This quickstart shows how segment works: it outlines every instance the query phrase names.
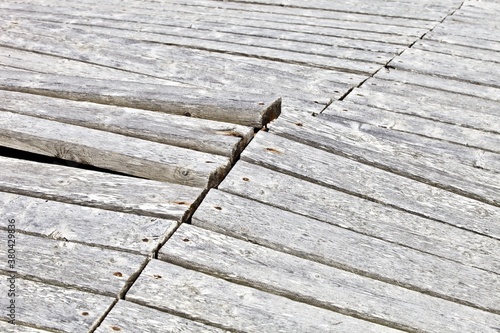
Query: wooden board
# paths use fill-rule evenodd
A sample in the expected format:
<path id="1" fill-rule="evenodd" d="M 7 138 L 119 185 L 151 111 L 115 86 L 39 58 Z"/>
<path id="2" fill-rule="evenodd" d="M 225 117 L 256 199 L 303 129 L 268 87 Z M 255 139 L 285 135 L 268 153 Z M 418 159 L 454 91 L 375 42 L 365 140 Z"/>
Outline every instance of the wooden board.
<path id="1" fill-rule="evenodd" d="M 28 152 L 55 157 L 143 178 L 204 188 L 209 188 L 217 185 L 224 177 L 230 167 L 230 158 L 158 143 L 117 134 L 49 120 L 3 111 L 0 115 L 0 145 Z"/>
<path id="2" fill-rule="evenodd" d="M 500 170 L 500 157 L 499 153 L 489 152 L 467 146 L 467 142 L 459 145 L 407 133 L 398 132 L 391 129 L 376 127 L 368 124 L 329 114 L 330 106 L 315 118 L 310 115 L 298 114 L 287 114 L 272 124 L 270 131 L 285 137 L 333 152 L 396 173 L 447 189 L 463 186 L 469 187 L 469 193 L 476 190 L 466 183 L 482 184 L 484 182 L 493 187 L 499 187 L 496 178 Z M 430 127 L 439 132 L 439 128 Z M 341 111 L 345 113 L 350 111 Z"/>
<path id="3" fill-rule="evenodd" d="M 399 209 L 344 193 L 344 189 L 338 190 L 293 177 L 282 173 L 240 161 L 236 165 L 219 187 L 221 190 L 246 197 L 284 209 L 366 234 L 426 251 L 428 250 L 427 239 L 433 234 L 428 232 L 427 228 L 448 239 L 440 228 L 445 224 L 447 229 L 454 226 L 484 234 L 495 239 L 499 239 L 497 226 L 498 208 L 470 200 L 465 203 L 461 203 L 460 197 L 447 192 L 443 200 L 452 200 L 452 202 L 436 206 L 428 204 L 433 210 L 432 216 L 438 217 L 448 223 L 435 225 L 438 221 L 423 219 L 419 215 L 427 214 L 428 208 L 414 215 Z M 351 175 L 355 174 L 359 185 L 366 191 L 371 190 L 371 182 L 377 184 L 379 180 L 372 176 L 370 182 L 358 172 L 359 168 L 350 169 Z M 439 196 L 439 189 L 429 189 L 427 193 L 417 196 L 409 197 L 414 205 L 423 206 L 424 200 Z M 415 191 L 425 185 L 412 182 L 409 189 L 401 185 L 401 192 L 394 196 L 394 200 L 403 198 L 404 191 Z M 331 176 L 342 179 L 340 173 L 336 172 Z M 392 182 L 379 182 L 379 186 L 396 183 Z M 354 183 L 348 189 L 351 194 L 354 189 Z M 300 166 L 301 160 L 297 160 L 295 164 Z M 368 198 L 373 197 L 376 192 L 372 192 Z M 330 170 L 336 170 L 332 165 Z M 462 207 L 468 207 L 466 212 Z M 393 179 L 398 177 L 393 175 Z"/>
<path id="4" fill-rule="evenodd" d="M 2 174 L 0 178 L 0 191 L 31 196 L 44 199 L 116 211 L 170 219 L 181 220 L 190 214 L 190 210 L 196 205 L 202 193 L 201 189 L 181 185 L 141 179 L 67 167 L 58 165 L 44 164 L 4 157 L 0 157 L 0 163 L 2 167 Z"/>
<path id="5" fill-rule="evenodd" d="M 14 325 L 11 324 L 6 322 L 0 321 L 0 330 L 5 333 L 48 333 L 48 331 L 38 329 L 26 326 Z"/>
<path id="6" fill-rule="evenodd" d="M 453 44 L 472 47 L 476 48 L 500 52 L 500 42 L 478 39 L 477 36 L 459 36 L 447 34 L 436 32 L 431 31 L 426 35 L 426 39 L 431 39 L 443 43 Z"/>
<path id="7" fill-rule="evenodd" d="M 337 332 L 395 332 L 392 329 L 298 302 L 289 299 L 237 284 L 194 271 L 153 259 L 148 265 L 127 295 L 127 300 L 154 307 L 200 321 L 229 331 L 244 332 L 323 332 L 334 327 Z"/>
<path id="8" fill-rule="evenodd" d="M 458 45 L 453 45 L 445 43 L 440 43 L 436 41 L 424 38 L 418 41 L 413 46 L 413 48 L 427 51 L 448 54 L 456 56 L 481 60 L 498 63 L 500 62 L 499 56 L 498 52 L 466 46 Z"/>
<path id="9" fill-rule="evenodd" d="M 370 79 L 365 83 L 361 89 L 354 89 L 345 100 L 357 103 L 421 117 L 456 125 L 500 134 L 500 130 L 497 125 L 500 120 L 500 117 L 494 111 L 498 104 L 497 102 L 436 90 L 398 82 L 374 79 Z M 468 104 L 476 102 L 476 107 L 474 108 Z"/>
<path id="10" fill-rule="evenodd" d="M 139 305 L 131 302 L 119 300 L 97 329 L 95 333 L 107 333 L 117 331 L 124 333 L 136 333 L 153 332 L 157 333 L 186 332 L 198 332 L 219 333 L 228 332 L 223 330 L 177 316 L 151 308 Z"/>
<path id="11" fill-rule="evenodd" d="M 330 218 L 321 217 L 318 213 L 311 217 L 298 214 L 253 200 L 256 196 L 250 199 L 213 189 L 208 194 L 192 218 L 191 223 L 196 226 L 211 230 L 300 257 L 343 269 L 349 270 L 367 275 L 368 267 L 373 267 L 373 272 L 388 264 L 377 267 L 377 263 L 383 263 L 386 258 L 380 253 L 394 253 L 418 253 L 417 257 L 428 253 L 433 259 L 440 258 L 489 271 L 497 274 L 500 269 L 500 242 L 494 239 L 432 221 L 411 216 L 401 217 L 405 222 L 404 226 L 393 224 L 387 219 L 377 223 L 376 217 L 365 216 L 365 222 L 357 225 L 354 217 L 346 217 L 349 213 L 341 208 L 336 208 L 337 213 L 332 210 Z M 379 272 L 379 278 L 397 274 L 401 277 L 408 273 L 390 270 Z M 402 266 L 422 265 L 427 262 L 403 261 Z M 314 207 L 323 210 L 323 205 L 315 204 Z M 297 184 L 308 190 L 303 181 Z M 400 262 L 397 258 L 392 257 L 393 263 Z M 357 257 L 365 260 L 352 260 Z"/>
<path id="12" fill-rule="evenodd" d="M 413 331 L 427 331 L 435 329 L 441 332 L 465 330 L 494 331 L 490 325 L 495 325 L 500 320 L 499 316 L 385 283 L 295 257 L 246 242 L 208 231 L 189 229 L 185 225 L 165 246 L 162 258 L 191 269 L 195 269 L 245 285 L 252 286 L 299 301 L 307 302 L 343 313 L 351 314 L 363 319 L 399 329 Z M 452 319 L 457 313 L 462 318 L 469 318 L 456 324 Z"/>
<path id="13" fill-rule="evenodd" d="M 8 193 L 0 192 L 0 201 L 2 205 L 0 212 L 6 219 L 16 219 L 16 230 L 57 240 L 81 243 L 104 248 L 118 249 L 124 251 L 149 255 L 154 251 L 171 235 L 177 226 L 175 221 L 123 213 L 64 203 Z M 5 230 L 5 226 L 0 227 Z"/>
<path id="14" fill-rule="evenodd" d="M 16 295 L 16 323 L 21 325 L 32 326 L 54 332 L 77 333 L 85 333 L 91 331 L 96 322 L 100 319 L 113 303 L 115 299 L 110 297 L 93 294 L 87 292 L 50 285 L 23 279 L 21 278 L 16 278 L 16 288 L 18 292 Z M 0 285 L 3 290 L 7 290 L 7 276 L 1 275 L 1 281 Z M 5 311 L 0 316 L 2 320 L 6 320 Z"/>
<path id="15" fill-rule="evenodd" d="M 20 114 L 116 133 L 161 143 L 229 157 L 234 160 L 253 137 L 254 129 L 250 127 L 201 119 L 142 110 L 85 102 L 74 101 L 43 96 L 0 90 L 0 97 L 2 101 L 0 109 Z"/>
<path id="16" fill-rule="evenodd" d="M 333 122 L 337 117 L 354 120 L 361 123 L 365 123 L 401 132 L 418 134 L 425 137 L 438 139 L 462 145 L 499 153 L 500 151 L 500 135 L 437 121 L 409 114 L 400 113 L 396 110 L 391 111 L 354 103 L 345 100 L 332 103 L 322 114 L 320 119 L 328 119 Z"/>
<path id="17" fill-rule="evenodd" d="M 146 263 L 147 257 L 145 256 L 88 246 L 71 242 L 54 240 L 25 234 L 19 232 L 15 233 L 15 247 L 17 260 L 15 266 L 17 276 L 63 287 L 67 287 L 117 298 L 134 280 L 141 269 Z M 6 261 L 0 265 L 0 274 L 9 275 L 10 269 Z M 5 245 L 7 243 L 9 232 L 1 230 L 0 237 Z"/>
<path id="18" fill-rule="evenodd" d="M 228 93 L 218 91 L 171 86 L 153 85 L 122 81 L 89 79 L 81 77 L 67 76 L 48 74 L 35 74 L 16 71 L 0 71 L 0 89 L 82 101 L 136 108 L 155 111 L 221 121 L 257 127 L 263 126 L 280 114 L 280 98 L 261 95 Z"/>

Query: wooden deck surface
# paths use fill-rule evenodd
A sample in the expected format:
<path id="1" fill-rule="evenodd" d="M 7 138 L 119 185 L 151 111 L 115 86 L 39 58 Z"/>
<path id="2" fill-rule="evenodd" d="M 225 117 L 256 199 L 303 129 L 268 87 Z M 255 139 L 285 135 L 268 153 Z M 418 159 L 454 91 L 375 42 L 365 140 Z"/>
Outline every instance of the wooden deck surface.
<path id="1" fill-rule="evenodd" d="M 0 2 L 0 207 L 3 221 L 0 227 L 4 258 L 0 263 L 0 331 L 8 333 L 281 332 L 500 332 L 500 33 L 500 4 L 495 1 L 325 0 L 108 0 L 7 0 Z M 15 300 L 15 327 L 5 309 Z M 7 259 L 15 251 L 15 265 Z M 15 286 L 15 297 L 7 292 Z"/>

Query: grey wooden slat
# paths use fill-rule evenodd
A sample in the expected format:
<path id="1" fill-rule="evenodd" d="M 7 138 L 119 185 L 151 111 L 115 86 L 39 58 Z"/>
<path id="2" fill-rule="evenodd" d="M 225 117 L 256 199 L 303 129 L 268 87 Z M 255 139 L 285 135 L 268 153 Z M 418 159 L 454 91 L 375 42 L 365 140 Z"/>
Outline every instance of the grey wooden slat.
<path id="1" fill-rule="evenodd" d="M 448 35 L 452 35 L 470 37 L 475 37 L 481 40 L 486 40 L 491 41 L 500 42 L 500 38 L 498 34 L 490 29 L 481 27 L 481 24 L 472 26 L 452 21 L 448 21 L 443 24 L 437 25 L 434 30 L 437 34 Z M 496 9 L 498 10 L 494 13 L 498 13 L 500 10 Z M 485 15 L 480 15 L 483 17 Z"/>
<path id="2" fill-rule="evenodd" d="M 12 46 L 16 44 L 11 33 L 25 33 L 40 35 L 47 34 L 47 29 L 51 30 L 53 34 L 65 34 L 71 39 L 80 39 L 82 27 L 85 27 L 85 34 L 101 34 L 114 36 L 142 42 L 173 45 L 232 54 L 243 55 L 248 57 L 261 58 L 288 63 L 299 64 L 313 67 L 346 71 L 359 74 L 372 73 L 390 58 L 393 54 L 374 52 L 366 52 L 361 50 L 342 48 L 332 54 L 332 48 L 319 46 L 315 47 L 322 50 L 311 51 L 311 44 L 296 43 L 288 41 L 279 41 L 248 36 L 224 34 L 220 33 L 210 35 L 213 39 L 206 39 L 207 33 L 194 30 L 185 29 L 184 36 L 171 33 L 182 28 L 150 29 L 152 31 L 136 30 L 126 30 L 132 24 L 125 22 L 123 28 L 116 28 L 92 25 L 71 26 L 67 24 L 31 21 L 21 25 L 22 21 L 14 16 L 3 20 L 17 19 L 19 23 L 0 39 L 1 44 Z"/>
<path id="3" fill-rule="evenodd" d="M 0 46 L 0 62 L 2 65 L 16 67 L 30 71 L 44 73 L 79 76 L 97 79 L 107 79 L 112 78 L 116 80 L 138 82 L 149 84 L 156 84 L 180 86 L 186 86 L 188 85 L 171 80 L 127 71 L 93 64 L 80 60 L 76 60 L 32 52 L 27 51 L 15 48 L 3 47 Z"/>
<path id="4" fill-rule="evenodd" d="M 175 221 L 93 208 L 8 193 L 0 192 L 1 214 L 8 219 L 15 219 L 17 230 L 58 240 L 79 242 L 101 247 L 118 249 L 138 253 L 149 254 L 154 250 L 178 227 Z"/>
<path id="5" fill-rule="evenodd" d="M 433 75 L 475 83 L 500 88 L 500 64 L 481 60 L 471 59 L 438 53 L 425 51 L 412 48 L 406 50 L 389 64 L 397 69 L 402 69 L 408 71 Z"/>
<path id="6" fill-rule="evenodd" d="M 4 111 L 0 113 L 0 145 L 20 150 L 59 158 L 149 179 L 205 188 L 216 186 L 223 178 L 230 167 L 230 162 L 229 158 L 174 146 L 167 145 L 117 134 L 49 120 Z"/>
<path id="7" fill-rule="evenodd" d="M 23 279 L 21 278 L 16 278 L 16 287 L 17 291 L 16 298 L 16 323 L 23 325 L 31 326 L 52 331 L 71 333 L 85 333 L 89 331 L 96 322 L 112 304 L 116 300 L 111 297 L 93 294 L 87 292 L 50 285 Z M 1 286 L 3 290 L 7 290 L 7 276 L 1 275 Z M 0 314 L 1 320 L 6 320 L 5 316 L 6 312 L 4 311 Z"/>
<path id="8" fill-rule="evenodd" d="M 481 60 L 498 63 L 500 62 L 500 52 L 498 52 L 466 46 L 448 44 L 446 43 L 440 43 L 436 41 L 424 38 L 418 41 L 414 44 L 413 48 L 433 52 L 449 54 L 451 55 L 469 58 Z"/>
<path id="9" fill-rule="evenodd" d="M 370 279 L 345 271 L 323 265 L 220 234 L 183 224 L 176 233 L 160 251 L 159 259 L 191 269 L 218 276 L 241 284 L 248 285 L 290 298 L 336 311 L 355 314 L 365 320 L 382 323 L 393 328 L 417 331 L 430 331 L 434 329 L 441 332 L 467 330 L 475 331 L 485 329 L 495 331 L 488 325 L 493 325 L 500 320 L 500 316 L 422 294 L 393 285 Z M 460 313 L 460 317 L 475 322 L 468 328 L 452 323 L 451 318 Z M 446 270 L 444 263 L 443 267 L 426 268 L 426 273 L 432 275 L 437 270 Z M 452 270 L 447 273 L 455 275 L 456 271 Z M 486 281 L 483 287 L 490 287 Z M 495 286 L 491 286 L 491 290 L 495 290 Z M 486 294 L 490 291 L 482 290 Z"/>
<path id="10" fill-rule="evenodd" d="M 399 112 L 412 114 L 436 120 L 467 127 L 498 133 L 500 133 L 498 125 L 499 117 L 495 111 L 500 103 L 493 101 L 472 96 L 458 94 L 440 90 L 408 84 L 398 81 L 371 79 L 365 82 L 361 89 L 354 89 L 345 100 L 367 105 L 392 110 Z"/>
<path id="11" fill-rule="evenodd" d="M 257 127 L 261 127 L 280 114 L 280 99 L 266 95 L 258 95 L 241 93 L 217 91 L 202 89 L 156 85 L 148 85 L 131 82 L 111 80 L 99 80 L 80 77 L 45 74 L 36 74 L 8 71 L 0 71 L 0 89 L 69 99 L 136 108 L 194 117 L 228 122 Z"/>
<path id="12" fill-rule="evenodd" d="M 16 264 L 15 263 L 16 276 L 31 279 L 65 287 L 71 287 L 77 289 L 109 296 L 118 296 L 124 288 L 131 284 L 148 257 L 134 254 L 87 246 L 70 242 L 54 240 L 40 237 L 23 234 L 18 232 L 15 236 Z M 7 261 L 0 265 L 0 270 L 2 274 L 8 275 L 10 270 Z M 0 237 L 5 245 L 7 243 L 9 232 L 0 230 Z"/>
<path id="13" fill-rule="evenodd" d="M 456 95 L 455 102 L 456 103 L 462 95 L 474 97 L 500 102 L 500 89 L 494 86 L 490 86 L 445 78 L 400 70 L 393 70 L 389 71 L 381 71 L 377 73 L 375 77 L 382 79 L 397 81 L 400 84 L 410 84 L 435 89 L 438 94 L 442 94 L 445 98 L 448 91 Z"/>
<path id="14" fill-rule="evenodd" d="M 435 261 L 456 262 L 495 273 L 500 272 L 500 241 L 463 230 L 420 218 L 409 216 L 405 217 L 406 227 L 382 225 L 384 233 L 372 233 L 373 237 L 369 235 L 368 228 L 378 222 L 376 219 L 366 225 L 366 229 L 349 227 L 359 231 L 353 231 L 315 219 L 294 213 L 239 196 L 213 189 L 208 194 L 192 218 L 193 225 L 221 233 L 280 251 L 342 269 L 377 277 L 383 280 L 406 277 L 406 282 L 422 283 L 426 277 L 419 277 L 425 270 L 417 268 Z M 407 260 L 413 254 L 420 258 L 427 257 L 432 259 L 423 261 Z M 332 213 L 331 220 L 340 219 L 340 214 Z M 462 271 L 458 270 L 453 278 L 460 278 Z M 405 240 L 408 234 L 412 234 L 410 242 Z M 389 262 L 384 253 L 391 254 Z M 435 276 L 445 273 L 437 271 Z M 360 261 L 352 258 L 365 258 Z M 417 229 L 411 227 L 418 224 Z"/>
<path id="15" fill-rule="evenodd" d="M 293 177 L 287 177 L 270 169 L 260 168 L 244 162 L 238 162 L 219 187 L 219 189 L 251 198 L 302 214 L 328 221 L 333 219 L 324 216 L 325 210 L 332 214 L 331 210 L 342 209 L 345 219 L 333 220 L 343 226 L 364 226 L 362 221 L 374 219 L 375 226 L 381 223 L 397 224 L 408 219 L 406 212 L 391 208 L 392 205 L 419 215 L 428 216 L 453 226 L 483 234 L 498 239 L 500 231 L 497 223 L 499 211 L 497 207 L 476 201 L 365 165 L 344 159 L 338 159 L 334 154 L 328 154 L 328 163 L 323 162 L 318 158 L 324 153 L 315 149 L 314 164 L 303 164 L 303 158 L 289 160 L 296 166 L 293 172 L 310 181 L 322 182 L 323 186 L 317 186 Z M 267 155 L 267 164 L 274 169 L 278 167 L 289 172 L 293 168 L 285 168 L 285 162 L 273 163 L 274 157 Z M 308 146 L 300 145 L 305 151 L 300 151 L 303 157 L 311 159 L 311 155 L 307 155 Z M 346 191 L 371 199 L 366 201 L 340 191 Z M 319 170 L 328 167 L 328 175 L 317 176 Z M 299 169 L 308 167 L 310 173 L 306 176 Z M 275 145 L 274 149 L 285 152 L 284 148 Z M 368 203 L 375 199 L 385 204 Z M 288 153 L 294 145 L 291 141 L 288 147 Z M 394 222 L 393 218 L 399 215 L 401 220 Z M 341 189 L 339 191 L 323 185 Z M 288 199 L 294 202 L 290 207 Z M 247 178 L 254 181 L 246 181 L 242 178 Z M 276 180 L 283 176 L 284 180 Z M 311 200 L 315 200 L 312 207 Z M 341 160 L 342 164 L 336 162 Z M 310 210 L 321 210 L 316 212 Z"/>
<path id="16" fill-rule="evenodd" d="M 421 137 L 411 134 L 392 131 L 336 117 L 322 118 L 331 121 L 325 122 L 312 120 L 310 124 L 306 124 L 302 126 L 293 126 L 293 124 L 302 121 L 303 117 L 292 118 L 288 116 L 274 123 L 272 129 L 273 133 L 294 140 L 338 154 L 410 178 L 418 179 L 423 182 L 495 205 L 499 205 L 500 175 L 499 154 L 479 150 Z M 273 143 L 279 146 L 287 144 L 287 139 L 280 139 L 268 134 L 259 134 L 244 152 L 242 158 L 249 161 L 267 164 L 261 157 L 266 155 L 269 161 L 274 157 L 280 157 L 286 160 L 286 154 L 295 155 L 293 149 L 270 155 L 265 150 L 272 152 Z M 468 158 L 461 158 L 460 154 L 469 155 Z M 356 163 L 350 160 L 345 160 L 347 164 Z M 300 150 L 303 146 L 299 144 L 296 148 Z M 310 162 L 316 162 L 317 158 L 313 158 Z M 453 154 L 446 150 L 454 150 Z M 266 138 L 272 141 L 266 143 Z M 317 181 L 323 181 L 321 176 Z M 253 157 L 253 153 L 260 157 Z M 357 168 L 357 163 L 352 165 Z M 291 140 L 289 144 L 294 145 Z"/>
<path id="17" fill-rule="evenodd" d="M 379 108 L 372 107 L 349 102 L 345 100 L 341 102 L 335 102 L 328 106 L 322 114 L 322 118 L 332 116 L 355 120 L 356 122 L 366 123 L 393 130 L 416 134 L 431 138 L 435 138 L 459 144 L 483 149 L 500 153 L 500 135 L 436 121 L 409 114 L 401 113 L 396 110 L 390 111 Z"/>
<path id="18" fill-rule="evenodd" d="M 196 188 L 181 185 L 128 177 L 49 164 L 42 164 L 34 162 L 3 157 L 0 156 L 0 163 L 2 167 L 2 173 L 0 177 L 0 191 L 7 192 L 63 202 L 122 212 L 129 212 L 142 215 L 179 220 L 188 215 L 194 204 L 195 206 L 203 190 Z"/>
<path id="19" fill-rule="evenodd" d="M 152 332 L 156 333 L 189 332 L 197 332 L 222 333 L 227 331 L 206 325 L 151 308 L 142 306 L 131 302 L 119 300 L 97 329 L 95 333 L 107 333 L 117 331 L 124 333 L 137 333 Z"/>
<path id="20" fill-rule="evenodd" d="M 0 97 L 2 101 L 0 109 L 20 114 L 117 133 L 147 140 L 229 157 L 233 158 L 238 155 L 251 139 L 254 133 L 254 128 L 232 124 L 182 116 L 128 108 L 85 102 L 74 101 L 43 96 L 0 90 Z"/>
<path id="21" fill-rule="evenodd" d="M 7 322 L 0 321 L 0 330 L 5 333 L 48 333 L 48 331 L 43 330 L 30 327 L 27 326 L 13 325 Z"/>
<path id="22" fill-rule="evenodd" d="M 476 48 L 490 50 L 500 52 L 500 42 L 485 40 L 478 39 L 477 36 L 459 36 L 447 34 L 436 32 L 431 31 L 424 37 L 427 39 L 453 44 L 468 46 Z"/>
<path id="23" fill-rule="evenodd" d="M 228 330 L 242 332 L 324 332 L 333 328 L 338 332 L 394 332 L 395 330 L 316 307 L 294 301 L 289 299 L 248 287 L 233 283 L 201 273 L 153 259 L 148 265 L 126 296 L 126 300 L 180 314 Z"/>

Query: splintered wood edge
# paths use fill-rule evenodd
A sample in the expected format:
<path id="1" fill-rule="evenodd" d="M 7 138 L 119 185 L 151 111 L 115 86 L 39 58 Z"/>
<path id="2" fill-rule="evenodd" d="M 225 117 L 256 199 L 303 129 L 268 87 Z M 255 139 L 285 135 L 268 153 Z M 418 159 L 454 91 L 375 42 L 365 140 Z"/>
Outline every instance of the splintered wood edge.
<path id="1" fill-rule="evenodd" d="M 282 108 L 282 98 L 280 97 L 270 105 L 262 111 L 261 115 L 262 119 L 262 126 L 260 127 L 266 127 L 268 123 L 276 119 L 280 116 Z"/>

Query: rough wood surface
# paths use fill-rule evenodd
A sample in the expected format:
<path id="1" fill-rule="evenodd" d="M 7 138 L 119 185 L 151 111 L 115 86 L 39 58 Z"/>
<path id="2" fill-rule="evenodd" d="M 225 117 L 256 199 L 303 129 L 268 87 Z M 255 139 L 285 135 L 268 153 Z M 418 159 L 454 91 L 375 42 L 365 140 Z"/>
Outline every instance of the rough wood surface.
<path id="1" fill-rule="evenodd" d="M 0 330 L 5 333 L 48 333 L 48 331 L 43 330 L 30 327 L 26 326 L 14 325 L 11 324 L 6 322 L 0 321 Z"/>
<path id="2" fill-rule="evenodd" d="M 127 295 L 128 300 L 167 311 L 181 314 L 218 327 L 239 332 L 324 332 L 333 328 L 338 332 L 395 332 L 392 329 L 312 306 L 268 293 L 259 290 L 233 283 L 198 272 L 157 260 L 152 260 L 148 265 Z"/>
<path id="3" fill-rule="evenodd" d="M 0 97 L 2 101 L 0 109 L 16 113 L 102 130 L 135 137 L 147 140 L 225 156 L 232 158 L 236 157 L 252 138 L 254 133 L 253 128 L 238 125 L 162 113 L 86 102 L 81 102 L 36 95 L 0 90 Z"/>
<path id="4" fill-rule="evenodd" d="M 33 326 L 52 331 L 70 333 L 87 333 L 97 321 L 113 303 L 115 299 L 111 297 L 92 294 L 87 292 L 50 285 L 23 279 L 21 278 L 16 278 L 16 288 L 18 292 L 16 295 L 16 322 L 22 325 Z M 1 275 L 1 281 L 0 285 L 3 290 L 7 290 L 7 276 Z M 5 315 L 5 310 L 0 316 L 2 320 L 6 320 Z"/>
<path id="5" fill-rule="evenodd" d="M 87 246 L 85 245 L 33 236 L 20 233 L 15 233 L 15 245 L 17 261 L 16 266 L 17 276 L 60 286 L 73 288 L 99 294 L 116 297 L 131 283 L 146 261 L 146 256 Z M 0 267 L 0 272 L 8 276 L 9 268 L 6 261 Z M 7 243 L 9 232 L 0 230 L 0 237 L 6 245 Z"/>
<path id="6" fill-rule="evenodd" d="M 352 93 L 345 99 L 360 104 L 367 105 L 398 112 L 415 115 L 464 127 L 468 127 L 500 134 L 500 130 L 497 125 L 500 121 L 500 117 L 494 111 L 498 106 L 497 102 L 485 100 L 468 96 L 444 92 L 408 84 L 409 85 L 402 84 L 398 82 L 374 79 L 370 79 L 365 83 L 361 89 L 354 89 Z M 477 106 L 475 107 L 469 106 L 469 103 Z"/>
<path id="7" fill-rule="evenodd" d="M 218 185 L 227 172 L 230 166 L 229 158 L 174 146 L 157 143 L 99 130 L 92 129 L 3 111 L 0 115 L 0 145 L 33 153 L 55 157 L 119 172 L 143 178 L 204 188 L 208 188 Z"/>
<path id="8" fill-rule="evenodd" d="M 472 47 L 475 48 L 500 52 L 500 42 L 480 39 L 476 36 L 461 36 L 445 34 L 431 31 L 426 35 L 426 39 L 431 39 L 443 43 L 453 44 Z"/>
<path id="9" fill-rule="evenodd" d="M 222 333 L 227 331 L 206 325 L 151 308 L 142 306 L 131 302 L 120 300 L 113 308 L 96 330 L 95 333 L 107 333 L 117 331 L 124 333 L 137 333 L 152 332 L 156 333 L 189 332 L 195 332 Z"/>
<path id="10" fill-rule="evenodd" d="M 261 127 L 279 115 L 280 111 L 280 99 L 274 97 L 241 93 L 241 94 L 173 86 L 153 85 L 147 85 L 139 83 L 111 80 L 101 80 L 78 77 L 47 74 L 35 74 L 16 71 L 0 71 L 0 89 L 69 99 L 136 108 L 234 123 L 257 127 Z"/>
<path id="11" fill-rule="evenodd" d="M 500 153 L 500 135 L 464 127 L 436 121 L 411 114 L 401 113 L 396 110 L 389 110 L 353 103 L 345 100 L 332 103 L 321 115 L 321 119 L 325 118 L 327 119 L 334 120 L 331 116 L 354 120 L 360 123 L 365 123 L 393 130 L 421 135 L 425 137 L 439 139 L 466 146 L 478 148 L 494 152 Z"/>
<path id="12" fill-rule="evenodd" d="M 175 221 L 117 212 L 41 199 L 15 194 L 0 192 L 0 201 L 2 205 L 0 212 L 7 219 L 15 219 L 17 230 L 57 240 L 83 243 L 105 248 L 110 248 L 123 250 L 136 253 L 149 254 L 157 248 L 174 230 L 178 226 Z"/>
<path id="13" fill-rule="evenodd" d="M 500 320 L 499 316 L 388 284 L 362 277 L 358 275 L 299 258 L 250 243 L 184 224 L 160 252 L 160 259 L 189 268 L 215 275 L 241 284 L 248 285 L 290 298 L 348 314 L 354 314 L 363 319 L 384 324 L 397 329 L 420 331 L 458 332 L 462 330 L 469 331 L 495 331 L 494 327 Z M 456 324 L 452 319 L 457 315 L 466 320 Z M 367 293 L 373 297 L 366 298 Z"/>
<path id="14" fill-rule="evenodd" d="M 375 276 L 379 279 L 397 279 L 401 283 L 417 283 L 426 279 L 423 267 L 432 262 L 446 262 L 445 266 L 452 262 L 479 268 L 494 273 L 500 272 L 500 241 L 431 221 L 408 216 L 405 220 L 406 225 L 398 229 L 393 225 L 383 223 L 379 228 L 385 228 L 384 233 L 377 233 L 376 220 L 371 221 L 367 219 L 365 229 L 351 227 L 354 231 L 269 205 L 218 190 L 211 190 L 192 218 L 193 225 L 221 233 L 280 251 L 325 264 L 369 276 Z M 338 224 L 346 225 L 340 219 L 341 212 L 331 214 L 330 221 L 339 220 Z M 440 288 L 448 282 L 444 281 L 431 281 L 430 285 Z M 458 269 L 452 277 L 460 279 L 463 272 Z M 420 261 L 407 259 L 414 256 L 422 258 L 431 258 Z M 447 272 L 434 271 L 434 276 L 451 273 Z M 369 227 L 376 231 L 370 236 Z M 411 241 L 404 240 L 411 235 Z M 420 227 L 413 228 L 414 223 Z M 386 257 L 384 253 L 393 254 Z M 364 258 L 357 261 L 353 258 Z M 472 278 L 465 275 L 465 279 Z"/>
<path id="15" fill-rule="evenodd" d="M 424 38 L 418 41 L 414 44 L 413 48 L 432 52 L 448 54 L 455 56 L 457 56 L 498 63 L 500 62 L 499 56 L 498 52 L 488 50 L 484 49 L 480 49 L 473 47 L 458 45 L 453 45 L 445 43 L 441 43 L 436 41 Z"/>
<path id="16" fill-rule="evenodd" d="M 48 164 L 43 164 L 43 169 L 39 163 L 29 161 L 0 157 L 0 163 L 2 167 L 2 174 L 0 178 L 0 191 L 31 196 L 45 199 L 122 212 L 179 220 L 188 215 L 194 204 L 195 206 L 203 190 L 187 186 L 135 178 Z"/>

